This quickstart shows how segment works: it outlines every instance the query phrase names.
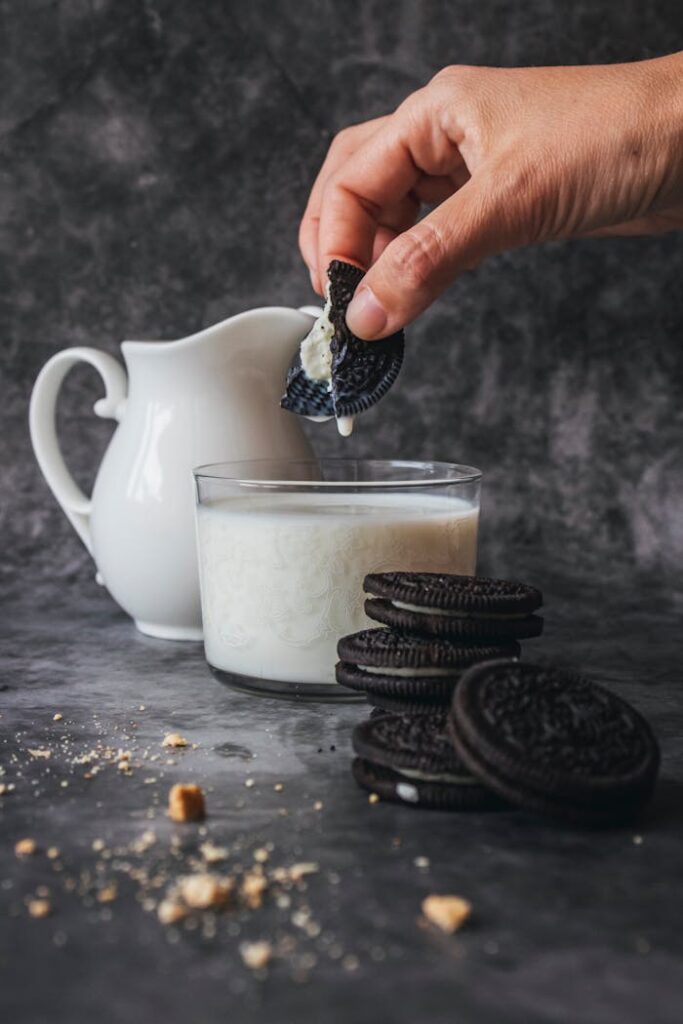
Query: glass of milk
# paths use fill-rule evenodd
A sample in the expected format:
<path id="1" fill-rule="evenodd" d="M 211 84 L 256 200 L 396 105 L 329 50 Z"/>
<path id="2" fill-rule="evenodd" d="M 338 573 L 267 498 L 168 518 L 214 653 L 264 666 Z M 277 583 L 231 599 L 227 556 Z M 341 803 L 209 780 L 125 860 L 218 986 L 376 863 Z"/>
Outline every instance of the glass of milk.
<path id="1" fill-rule="evenodd" d="M 205 465 L 195 470 L 197 542 L 206 658 L 214 674 L 234 687 L 266 695 L 341 700 L 359 698 L 335 682 L 336 644 L 343 635 L 376 625 L 364 613 L 363 579 L 367 573 L 390 571 L 432 571 L 471 574 L 475 572 L 481 476 L 477 469 L 449 463 L 346 459 L 263 460 Z"/>

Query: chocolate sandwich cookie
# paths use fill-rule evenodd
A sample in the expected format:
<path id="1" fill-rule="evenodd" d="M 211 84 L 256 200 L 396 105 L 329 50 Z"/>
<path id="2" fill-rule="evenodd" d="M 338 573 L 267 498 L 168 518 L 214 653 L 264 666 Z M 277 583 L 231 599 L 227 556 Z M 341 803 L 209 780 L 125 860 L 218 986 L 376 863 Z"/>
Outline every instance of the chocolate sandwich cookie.
<path id="1" fill-rule="evenodd" d="M 354 777 L 361 787 L 377 794 L 384 800 L 427 808 L 471 810 L 501 806 L 498 798 L 474 779 L 454 752 L 447 729 L 447 712 L 419 716 L 387 714 L 371 718 L 355 728 L 352 740 L 357 757 L 352 766 Z"/>
<path id="2" fill-rule="evenodd" d="M 449 707 L 452 695 L 447 698 L 436 700 L 392 698 L 376 692 L 366 692 L 366 699 L 372 709 L 371 716 L 383 713 L 414 714 L 432 714 L 445 711 Z"/>
<path id="3" fill-rule="evenodd" d="M 336 678 L 339 683 L 352 689 L 364 691 L 370 699 L 375 695 L 406 701 L 419 701 L 442 705 L 447 705 L 460 675 L 464 669 L 477 662 L 503 657 L 515 657 L 519 655 L 519 647 L 515 642 L 484 646 L 463 646 L 441 639 L 397 633 L 390 629 L 377 628 L 363 630 L 342 638 L 338 644 L 339 662 L 336 667 Z"/>
<path id="4" fill-rule="evenodd" d="M 623 699 L 577 674 L 555 668 L 507 660 L 474 666 L 464 673 L 454 695 L 449 722 L 454 747 L 461 760 L 482 783 L 511 803 L 545 814 L 585 824 L 607 824 L 629 819 L 647 800 L 653 791 L 659 764 L 659 747 L 645 719 Z"/>
<path id="5" fill-rule="evenodd" d="M 289 411 L 314 418 L 335 417 L 339 420 L 355 416 L 372 406 L 384 396 L 397 378 L 403 361 L 404 339 L 402 331 L 382 340 L 367 342 L 354 336 L 346 324 L 346 310 L 364 273 L 355 266 L 336 260 L 331 262 L 328 270 L 329 290 L 325 310 L 316 322 L 289 370 L 281 406 Z"/>
<path id="6" fill-rule="evenodd" d="M 542 593 L 535 588 L 522 583 L 481 577 L 432 573 L 413 573 L 391 572 L 367 575 L 364 582 L 364 590 L 374 596 L 365 602 L 365 613 L 372 619 L 399 630 L 453 639 L 462 644 L 473 644 L 530 638 L 541 634 L 544 620 L 533 613 L 542 603 Z"/>

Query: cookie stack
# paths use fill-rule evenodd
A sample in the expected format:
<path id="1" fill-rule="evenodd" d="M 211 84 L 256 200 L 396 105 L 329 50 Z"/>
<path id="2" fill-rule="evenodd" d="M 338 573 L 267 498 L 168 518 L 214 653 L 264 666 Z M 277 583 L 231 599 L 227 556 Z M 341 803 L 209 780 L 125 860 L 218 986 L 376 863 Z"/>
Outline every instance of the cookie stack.
<path id="1" fill-rule="evenodd" d="M 346 687 L 364 692 L 369 702 L 385 709 L 419 714 L 447 707 L 462 672 L 476 663 L 499 658 L 515 658 L 520 656 L 519 640 L 538 636 L 542 632 L 543 619 L 533 613 L 542 605 L 542 593 L 535 588 L 522 583 L 478 577 L 428 573 L 393 573 L 369 574 L 364 580 L 364 590 L 372 596 L 365 603 L 365 611 L 370 618 L 383 624 L 383 628 L 369 629 L 342 638 L 338 646 L 339 662 L 336 667 L 336 680 Z"/>
<path id="2" fill-rule="evenodd" d="M 365 580 L 367 615 L 384 626 L 346 636 L 339 642 L 336 675 L 339 684 L 364 692 L 374 708 L 371 718 L 355 727 L 353 775 L 360 786 L 381 799 L 417 807 L 459 810 L 489 810 L 515 806 L 579 824 L 599 825 L 628 820 L 643 806 L 653 791 L 659 767 L 659 748 L 647 722 L 629 703 L 574 672 L 521 662 L 518 641 L 540 635 L 544 621 L 534 614 L 543 602 L 541 592 L 525 584 L 485 578 L 426 573 L 370 574 Z"/>
<path id="3" fill-rule="evenodd" d="M 477 810 L 514 806 L 578 824 L 595 826 L 629 821 L 644 805 L 654 790 L 660 759 L 658 744 L 644 718 L 626 701 L 573 672 L 505 659 L 474 665 L 463 674 L 455 690 L 450 709 L 424 715 L 383 714 L 357 726 L 352 739 L 356 757 L 352 770 L 359 785 L 385 800 L 426 808 Z"/>

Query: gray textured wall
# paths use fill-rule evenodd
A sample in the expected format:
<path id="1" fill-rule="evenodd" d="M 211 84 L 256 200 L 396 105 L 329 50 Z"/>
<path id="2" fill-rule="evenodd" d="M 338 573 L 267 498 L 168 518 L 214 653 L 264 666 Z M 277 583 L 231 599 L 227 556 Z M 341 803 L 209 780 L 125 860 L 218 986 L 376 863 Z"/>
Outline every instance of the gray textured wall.
<path id="1" fill-rule="evenodd" d="M 313 298 L 295 245 L 299 214 L 332 132 L 349 123 L 385 112 L 446 63 L 532 64 L 636 59 L 683 47 L 683 6 L 679 0 L 525 0 L 428 0 L 259 2 L 143 0 L 0 0 L 0 463 L 3 481 L 0 514 L 6 568 L 20 564 L 60 577 L 91 576 L 88 560 L 32 464 L 25 419 L 30 386 L 43 361 L 64 345 L 89 344 L 114 352 L 123 337 L 177 337 L 250 306 L 272 303 L 298 304 Z M 480 465 L 486 472 L 485 560 L 502 568 L 508 548 L 531 542 L 609 571 L 616 566 L 677 572 L 683 562 L 683 238 L 672 237 L 553 245 L 501 257 L 462 279 L 409 331 L 406 367 L 390 397 L 366 417 L 349 443 L 329 429 L 315 430 L 323 452 L 448 458 Z M 74 372 L 65 391 L 60 420 L 71 463 L 83 484 L 90 479 L 109 431 L 90 412 L 99 381 L 86 369 Z"/>

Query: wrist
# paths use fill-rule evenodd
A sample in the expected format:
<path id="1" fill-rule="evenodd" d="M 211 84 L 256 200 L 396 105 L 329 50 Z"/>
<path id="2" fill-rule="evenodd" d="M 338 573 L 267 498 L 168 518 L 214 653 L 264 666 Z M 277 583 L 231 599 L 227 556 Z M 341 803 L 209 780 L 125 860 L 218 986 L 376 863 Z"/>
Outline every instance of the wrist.
<path id="1" fill-rule="evenodd" d="M 648 113 L 644 134 L 646 145 L 653 147 L 656 154 L 659 185 L 651 207 L 655 211 L 683 202 L 683 51 L 672 55 L 643 62 L 636 66 L 641 69 L 644 106 Z"/>

